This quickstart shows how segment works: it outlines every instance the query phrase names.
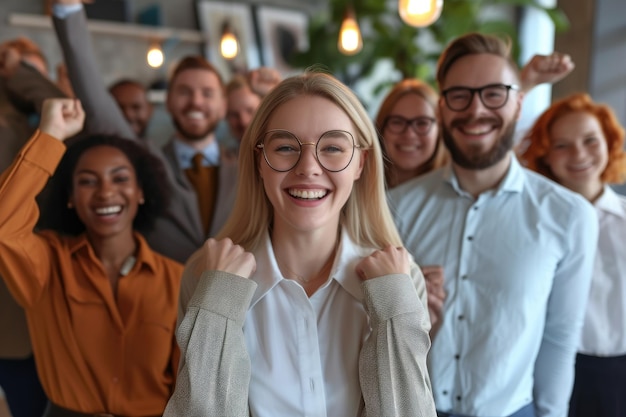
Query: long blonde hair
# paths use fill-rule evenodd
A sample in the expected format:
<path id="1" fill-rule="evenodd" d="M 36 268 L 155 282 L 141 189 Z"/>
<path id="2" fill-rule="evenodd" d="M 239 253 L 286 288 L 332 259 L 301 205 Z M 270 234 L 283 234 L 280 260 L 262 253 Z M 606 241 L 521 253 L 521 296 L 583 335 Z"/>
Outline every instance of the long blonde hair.
<path id="1" fill-rule="evenodd" d="M 402 243 L 394 223 L 386 200 L 382 151 L 373 125 L 367 113 L 355 95 L 342 83 L 330 75 L 319 72 L 306 72 L 303 74 L 285 79 L 263 100 L 242 140 L 239 156 L 239 170 L 238 191 L 234 207 L 226 224 L 218 234 L 217 238 L 231 238 L 233 242 L 242 246 L 247 250 L 252 250 L 257 247 L 264 233 L 270 227 L 273 216 L 273 208 L 265 193 L 263 183 L 259 173 L 259 164 L 263 160 L 256 146 L 276 108 L 299 96 L 318 96 L 329 100 L 338 106 L 349 116 L 356 130 L 355 141 L 364 148 L 368 149 L 361 176 L 355 183 L 350 196 L 343 209 L 340 222 L 355 242 L 362 246 L 382 248 L 389 245 L 400 246 Z"/>

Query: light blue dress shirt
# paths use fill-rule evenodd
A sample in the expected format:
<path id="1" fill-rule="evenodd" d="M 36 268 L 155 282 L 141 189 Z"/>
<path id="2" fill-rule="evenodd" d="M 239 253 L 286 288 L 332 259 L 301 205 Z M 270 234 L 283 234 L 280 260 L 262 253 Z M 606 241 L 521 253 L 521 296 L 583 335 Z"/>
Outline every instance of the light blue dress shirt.
<path id="1" fill-rule="evenodd" d="M 217 141 L 213 141 L 206 147 L 200 151 L 188 145 L 179 140 L 175 139 L 173 143 L 175 153 L 180 169 L 184 170 L 192 167 L 192 159 L 199 151 L 204 155 L 204 166 L 218 166 L 220 161 L 220 149 Z"/>
<path id="2" fill-rule="evenodd" d="M 573 380 L 575 355 L 579 341 L 598 237 L 598 221 L 593 207 L 580 196 L 522 167 L 512 155 L 509 170 L 497 189 L 484 192 L 476 199 L 461 189 L 451 167 L 445 167 L 390 190 L 390 200 L 404 244 L 420 265 L 444 265 L 446 297 L 442 326 L 433 343 L 429 358 L 429 366 L 437 410 L 471 416 L 508 416 L 534 400 L 537 417 L 566 417 Z"/>

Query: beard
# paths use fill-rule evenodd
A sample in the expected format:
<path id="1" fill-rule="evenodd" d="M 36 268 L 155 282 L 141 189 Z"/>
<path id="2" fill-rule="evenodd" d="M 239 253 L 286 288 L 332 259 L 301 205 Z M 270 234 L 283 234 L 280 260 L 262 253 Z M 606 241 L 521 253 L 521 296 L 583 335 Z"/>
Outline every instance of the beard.
<path id="1" fill-rule="evenodd" d="M 442 123 L 441 126 L 442 138 L 447 148 L 454 163 L 465 169 L 474 170 L 481 170 L 491 167 L 501 161 L 513 147 L 516 122 L 512 121 L 505 129 L 489 150 L 483 152 L 482 147 L 476 146 L 470 146 L 469 150 L 465 152 L 456 144 L 450 129 Z M 453 121 L 452 126 L 465 124 L 468 119 Z"/>
<path id="2" fill-rule="evenodd" d="M 172 120 L 175 127 L 177 131 L 182 137 L 180 138 L 190 141 L 199 141 L 207 137 L 211 133 L 215 131 L 219 122 L 215 120 L 209 123 L 205 129 L 199 132 L 193 132 L 187 129 L 185 129 L 183 125 L 176 117 L 172 116 Z"/>

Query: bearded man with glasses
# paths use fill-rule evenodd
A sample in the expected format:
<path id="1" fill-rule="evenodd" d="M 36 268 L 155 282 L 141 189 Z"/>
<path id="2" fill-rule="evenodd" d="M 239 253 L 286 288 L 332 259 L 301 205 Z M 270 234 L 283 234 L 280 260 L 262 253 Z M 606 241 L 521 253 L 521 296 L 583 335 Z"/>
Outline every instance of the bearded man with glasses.
<path id="1" fill-rule="evenodd" d="M 573 380 L 574 363 L 590 282 L 598 230 L 597 219 L 592 206 L 580 197 L 521 167 L 512 151 L 514 133 L 524 96 L 519 70 L 510 55 L 510 44 L 496 37 L 474 33 L 458 38 L 447 47 L 438 62 L 437 79 L 441 95 L 438 104 L 441 135 L 452 159 L 448 165 L 390 190 L 390 199 L 403 242 L 420 265 L 442 265 L 446 272 L 444 287 L 447 294 L 440 325 L 429 354 L 429 368 L 439 417 L 566 417 Z"/>

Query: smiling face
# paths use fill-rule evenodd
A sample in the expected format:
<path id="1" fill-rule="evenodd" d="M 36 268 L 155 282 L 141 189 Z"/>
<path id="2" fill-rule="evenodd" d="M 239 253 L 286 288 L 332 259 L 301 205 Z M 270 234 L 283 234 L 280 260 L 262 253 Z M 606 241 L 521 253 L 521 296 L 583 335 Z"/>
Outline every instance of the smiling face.
<path id="1" fill-rule="evenodd" d="M 349 165 L 344 170 L 337 172 L 329 172 L 321 167 L 315 156 L 315 147 L 304 145 L 300 159 L 294 168 L 286 172 L 277 172 L 268 165 L 260 151 L 258 155 L 259 161 L 259 170 L 263 181 L 265 192 L 274 210 L 273 225 L 275 231 L 280 230 L 284 232 L 320 232 L 332 237 L 336 234 L 341 211 L 352 191 L 354 183 L 360 176 L 365 158 L 364 152 L 356 149 Z M 357 137 L 354 126 L 346 113 L 330 100 L 317 96 L 299 96 L 277 107 L 268 122 L 267 130 L 281 129 L 286 130 L 296 135 L 302 143 L 316 143 L 323 133 L 333 130 L 343 130 L 351 133 L 353 137 Z"/>
<path id="2" fill-rule="evenodd" d="M 433 122 L 427 134 L 418 134 L 412 126 L 407 126 L 403 133 L 394 133 L 389 127 L 389 119 L 398 116 L 408 120 L 417 118 L 436 119 L 435 110 L 423 97 L 413 93 L 408 93 L 401 97 L 392 108 L 387 119 L 383 132 L 385 148 L 388 156 L 400 178 L 415 176 L 420 172 L 420 168 L 432 157 L 436 150 L 438 130 L 437 123 Z"/>
<path id="3" fill-rule="evenodd" d="M 109 91 L 120 108 L 130 126 L 138 137 L 144 137 L 152 114 L 153 107 L 148 100 L 146 92 L 141 86 L 130 83 L 124 83 L 116 86 Z"/>
<path id="4" fill-rule="evenodd" d="M 479 95 L 475 93 L 468 108 L 462 111 L 454 111 L 449 109 L 443 97 L 438 101 L 442 124 L 442 136 L 455 164 L 467 169 L 483 169 L 488 168 L 502 161 L 513 145 L 515 126 L 520 113 L 523 94 L 517 91 L 511 90 L 505 105 L 495 110 L 489 109 L 481 102 Z M 450 68 L 441 85 L 442 91 L 455 87 L 479 88 L 492 84 L 502 84 L 506 85 L 519 84 L 517 75 L 504 58 L 492 54 L 483 53 L 464 56 L 457 60 Z"/>
<path id="5" fill-rule="evenodd" d="M 603 186 L 601 176 L 607 166 L 609 160 L 607 142 L 600 124 L 596 117 L 586 112 L 579 111 L 566 114 L 555 120 L 550 129 L 550 149 L 544 160 L 549 166 L 556 180 L 567 188 L 580 193 L 591 201 L 601 193 Z"/>
<path id="6" fill-rule="evenodd" d="M 137 213 L 138 206 L 143 199 L 143 193 L 138 184 L 134 168 L 125 154 L 117 148 L 110 146 L 95 146 L 85 151 L 78 160 L 72 176 L 72 189 L 70 201 L 80 219 L 84 223 L 88 236 L 92 239 L 103 239 L 121 235 L 132 237 L 133 227 L 133 221 Z"/>
<path id="7" fill-rule="evenodd" d="M 217 74 L 206 69 L 185 69 L 175 76 L 168 91 L 167 102 L 167 108 L 170 113 L 176 127 L 180 139 L 190 142 L 202 141 L 212 134 L 220 121 L 224 118 L 226 106 L 223 89 Z"/>
<path id="8" fill-rule="evenodd" d="M 233 136 L 240 142 L 246 129 L 251 122 L 258 107 L 261 101 L 261 97 L 253 92 L 248 86 L 243 86 L 230 92 L 227 98 L 227 109 L 226 118 Z"/>

